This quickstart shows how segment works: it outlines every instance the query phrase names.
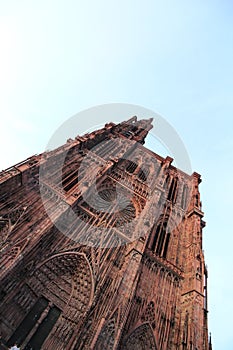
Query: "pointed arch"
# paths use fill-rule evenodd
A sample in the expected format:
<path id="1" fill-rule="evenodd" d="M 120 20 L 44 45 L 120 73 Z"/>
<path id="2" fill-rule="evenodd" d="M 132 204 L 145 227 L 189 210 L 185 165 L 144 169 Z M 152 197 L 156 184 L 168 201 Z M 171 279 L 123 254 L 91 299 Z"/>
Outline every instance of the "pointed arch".
<path id="1" fill-rule="evenodd" d="M 54 293 L 54 289 L 59 287 L 62 289 L 61 293 L 63 296 L 64 307 L 68 308 L 68 306 L 73 307 L 78 303 L 79 297 L 81 302 L 85 304 L 85 308 L 87 308 L 91 305 L 94 294 L 94 278 L 92 268 L 89 261 L 84 253 L 72 251 L 54 254 L 42 262 L 36 267 L 32 280 L 33 282 L 33 277 L 40 281 L 42 286 L 44 287 L 44 291 L 49 297 L 49 293 L 53 294 L 53 298 L 55 297 Z M 65 294 L 65 283 L 67 288 Z M 83 296 L 85 296 L 85 301 L 83 300 Z M 60 285 L 57 283 L 60 282 Z"/>
<path id="2" fill-rule="evenodd" d="M 149 166 L 144 166 L 143 168 L 141 167 L 138 173 L 138 177 L 142 182 L 146 182 L 148 178 L 150 171 Z"/>
<path id="3" fill-rule="evenodd" d="M 22 240 L 12 247 L 10 249 L 0 256 L 0 274 L 1 280 L 8 272 L 9 274 L 9 270 L 13 268 L 16 264 L 18 260 L 22 258 L 22 256 L 21 254 L 27 245 L 29 241 L 29 239 L 27 238 L 22 239 Z"/>
<path id="4" fill-rule="evenodd" d="M 108 320 L 102 329 L 98 337 L 97 341 L 95 345 L 94 350 L 102 350 L 104 349 L 113 350 L 115 342 L 116 328 L 116 321 L 114 317 L 113 317 L 109 320 Z"/>
<path id="5" fill-rule="evenodd" d="M 156 326 L 155 315 L 155 305 L 153 301 L 151 301 L 147 304 L 146 308 L 141 317 L 142 322 L 146 322 L 150 323 L 151 326 L 154 330 Z"/>
<path id="6" fill-rule="evenodd" d="M 130 160 L 128 160 L 127 163 L 126 167 L 126 171 L 131 174 L 133 174 L 136 170 L 138 166 L 137 163 L 134 162 Z"/>
<path id="7" fill-rule="evenodd" d="M 169 188 L 168 195 L 167 199 L 173 203 L 174 205 L 176 202 L 177 194 L 178 182 L 178 178 L 177 176 L 173 178 L 172 179 L 172 180 Z"/>
<path id="8" fill-rule="evenodd" d="M 188 197 L 188 193 L 189 189 L 187 185 L 188 184 L 184 184 L 182 193 L 181 202 L 181 208 L 185 210 L 187 209 Z"/>
<path id="9" fill-rule="evenodd" d="M 148 323 L 144 323 L 138 327 L 127 337 L 123 343 L 123 345 L 122 350 L 158 350 L 152 328 L 151 327 Z"/>
<path id="10" fill-rule="evenodd" d="M 168 223 L 167 219 L 162 218 L 164 219 L 160 222 L 158 224 L 155 230 L 153 228 L 152 232 L 154 235 L 151 248 L 157 255 L 162 257 L 165 258 L 167 257 L 167 253 L 170 239 L 170 233 L 168 230 Z"/>
<path id="11" fill-rule="evenodd" d="M 81 326 L 83 320 L 92 302 L 94 294 L 94 281 L 92 269 L 88 260 L 84 253 L 71 251 L 54 254 L 37 265 L 31 275 L 27 282 L 27 288 L 22 287 L 14 301 L 21 305 L 25 311 L 26 304 L 31 305 L 30 300 L 32 301 L 32 306 L 29 311 L 24 312 L 9 341 L 9 345 L 13 340 L 19 342 L 26 349 L 32 347 L 40 341 L 44 348 L 51 348 L 60 349 L 64 342 L 68 344 L 71 338 L 73 333 L 77 331 L 77 325 Z M 28 288 L 31 294 L 27 293 Z M 36 324 L 38 320 L 40 324 Z"/>

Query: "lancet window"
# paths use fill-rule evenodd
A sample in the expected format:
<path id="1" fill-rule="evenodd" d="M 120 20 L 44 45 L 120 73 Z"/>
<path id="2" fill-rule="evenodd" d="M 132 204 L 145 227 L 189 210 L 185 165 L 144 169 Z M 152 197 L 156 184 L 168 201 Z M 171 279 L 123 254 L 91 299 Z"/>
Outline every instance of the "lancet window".
<path id="1" fill-rule="evenodd" d="M 169 244 L 170 238 L 170 234 L 168 231 L 167 225 L 167 221 L 162 221 L 164 222 L 159 223 L 155 231 L 151 249 L 158 255 L 164 258 L 166 258 Z"/>
<path id="2" fill-rule="evenodd" d="M 167 199 L 173 203 L 173 205 L 176 201 L 177 196 L 178 180 L 177 178 L 173 178 L 170 185 Z"/>
<path id="3" fill-rule="evenodd" d="M 128 161 L 126 169 L 127 172 L 133 174 L 137 168 L 137 164 L 136 163 L 132 161 Z"/>

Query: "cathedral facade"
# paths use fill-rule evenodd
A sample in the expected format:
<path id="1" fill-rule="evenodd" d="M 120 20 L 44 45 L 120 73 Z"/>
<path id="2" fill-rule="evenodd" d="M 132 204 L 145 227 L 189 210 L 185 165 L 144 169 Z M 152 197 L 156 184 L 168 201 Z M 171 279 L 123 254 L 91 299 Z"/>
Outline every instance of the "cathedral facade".
<path id="1" fill-rule="evenodd" d="M 207 305 L 207 274 L 202 245 L 202 231 L 205 225 L 199 192 L 200 176 L 196 171 L 191 176 L 172 166 L 172 157 L 164 158 L 144 147 L 145 138 L 152 127 L 152 120 L 138 120 L 134 117 L 120 124 L 108 123 L 101 129 L 69 140 L 59 148 L 30 158 L 0 173 L 0 321 L 1 349 L 6 349 L 16 343 L 23 349 L 90 350 L 211 350 L 211 344 L 208 338 Z"/>

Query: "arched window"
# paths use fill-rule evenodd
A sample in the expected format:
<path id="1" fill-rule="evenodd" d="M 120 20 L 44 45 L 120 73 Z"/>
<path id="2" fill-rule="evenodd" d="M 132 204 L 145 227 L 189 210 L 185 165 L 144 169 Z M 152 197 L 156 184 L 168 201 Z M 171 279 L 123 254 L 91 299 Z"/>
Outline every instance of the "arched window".
<path id="1" fill-rule="evenodd" d="M 127 131 L 123 131 L 122 134 L 123 135 L 128 138 L 132 138 L 130 137 L 134 136 L 134 133 L 129 130 L 125 130 Z"/>
<path id="2" fill-rule="evenodd" d="M 171 182 L 171 184 L 169 190 L 167 199 L 173 203 L 173 205 L 176 201 L 177 193 L 178 180 L 177 178 L 173 178 Z"/>
<path id="3" fill-rule="evenodd" d="M 183 187 L 182 197 L 181 201 L 181 205 L 182 209 L 186 209 L 187 205 L 187 200 L 188 190 L 188 186 L 185 184 Z"/>
<path id="4" fill-rule="evenodd" d="M 153 242 L 151 248 L 156 254 L 164 258 L 166 258 L 169 244 L 170 237 L 170 233 L 168 232 L 167 231 L 167 221 L 163 221 L 165 222 L 162 222 L 158 225 L 154 234 Z"/>
<path id="5" fill-rule="evenodd" d="M 168 233 L 167 232 L 166 237 L 163 253 L 163 258 L 166 258 L 167 254 L 168 247 L 170 238 L 170 233 Z"/>
<path id="6" fill-rule="evenodd" d="M 138 176 L 139 179 L 144 182 L 147 180 L 149 173 L 149 169 L 147 168 L 143 168 L 142 170 L 142 167 L 139 171 Z"/>
<path id="7" fill-rule="evenodd" d="M 127 168 L 126 166 L 126 171 L 132 174 L 134 173 L 137 168 L 137 164 L 136 163 L 132 161 L 128 161 Z"/>
<path id="8" fill-rule="evenodd" d="M 165 188 L 168 188 L 170 181 L 170 176 L 169 173 L 166 177 L 164 185 Z"/>

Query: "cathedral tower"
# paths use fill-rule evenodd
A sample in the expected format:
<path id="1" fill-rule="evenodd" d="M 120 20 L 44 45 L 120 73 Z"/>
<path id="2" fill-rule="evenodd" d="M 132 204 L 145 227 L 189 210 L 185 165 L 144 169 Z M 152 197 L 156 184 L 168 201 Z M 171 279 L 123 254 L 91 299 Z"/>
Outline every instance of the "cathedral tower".
<path id="1" fill-rule="evenodd" d="M 152 119 L 141 120 L 134 117 L 120 124 L 108 123 L 102 129 L 68 140 L 66 144 L 52 151 L 33 156 L 0 173 L 0 329 L 2 340 L 1 349 L 6 349 L 15 342 L 19 344 L 21 349 L 96 350 L 207 350 L 212 346 L 208 343 L 207 307 L 207 273 L 202 246 L 202 231 L 205 225 L 199 193 L 200 175 L 196 173 L 188 175 L 172 165 L 172 157 L 164 158 L 144 147 L 145 138 L 152 127 Z"/>

